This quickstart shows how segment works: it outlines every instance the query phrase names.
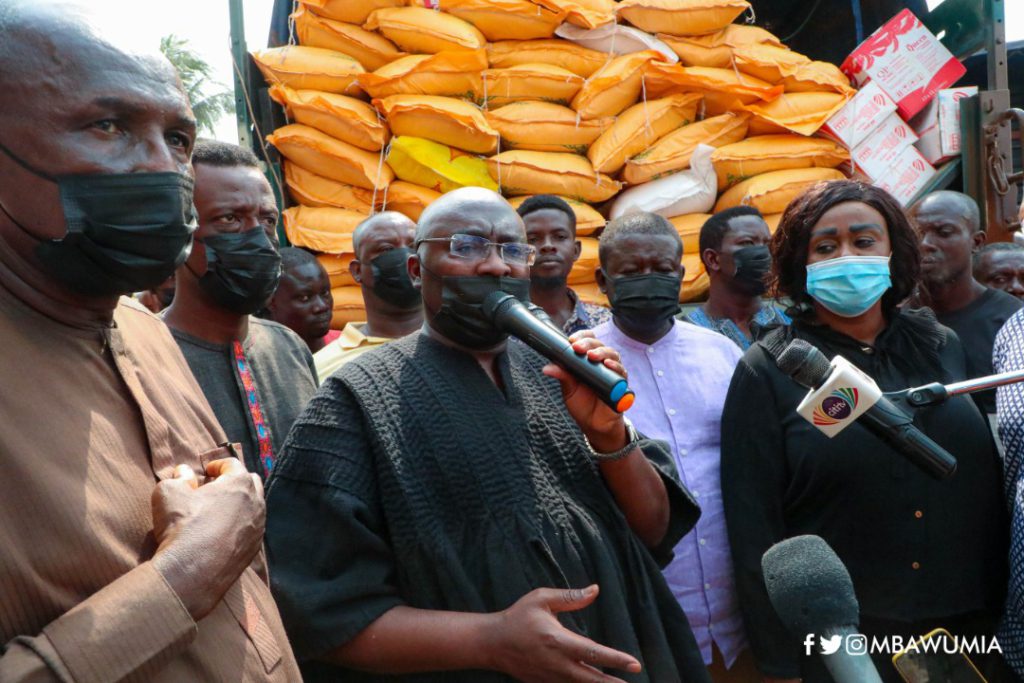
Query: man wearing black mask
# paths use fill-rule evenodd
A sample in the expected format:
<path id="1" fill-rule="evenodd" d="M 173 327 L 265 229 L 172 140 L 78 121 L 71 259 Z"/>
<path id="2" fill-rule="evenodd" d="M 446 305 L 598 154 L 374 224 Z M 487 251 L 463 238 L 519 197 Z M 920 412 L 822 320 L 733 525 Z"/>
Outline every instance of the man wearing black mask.
<path id="1" fill-rule="evenodd" d="M 613 319 L 594 328 L 595 337 L 618 351 L 636 398 L 629 417 L 643 434 L 668 442 L 683 483 L 699 501 L 703 512 L 694 529 L 676 545 L 672 562 L 663 570 L 667 581 L 687 617 L 713 681 L 752 681 L 758 678 L 746 645 L 735 589 L 724 520 L 719 476 L 721 428 L 720 417 L 731 377 L 742 352 L 722 336 L 675 319 L 683 274 L 682 243 L 676 230 L 664 217 L 650 213 L 637 213 L 615 219 L 607 225 L 600 239 L 597 281 L 610 300 Z"/>
<path id="2" fill-rule="evenodd" d="M 481 188 L 462 188 L 439 198 L 422 213 L 407 271 L 422 293 L 426 323 L 420 332 L 372 349 L 330 376 L 297 422 L 269 486 L 268 540 L 273 586 L 308 681 L 377 680 L 386 675 L 413 675 L 417 681 L 485 683 L 510 680 L 581 681 L 708 681 L 686 619 L 660 574 L 657 562 L 693 523 L 697 510 L 678 482 L 663 445 L 643 439 L 587 388 L 522 344 L 509 344 L 481 310 L 484 298 L 498 290 L 526 300 L 535 248 L 527 243 L 522 220 L 501 196 Z M 575 351 L 621 374 L 618 355 L 585 331 L 573 335 Z"/>
<path id="3" fill-rule="evenodd" d="M 771 265 L 771 257 L 768 246 L 771 239 L 769 228 L 758 210 L 747 206 L 738 206 L 717 213 L 707 220 L 702 227 L 699 239 L 699 247 L 702 261 L 709 276 L 710 288 L 708 299 L 703 305 L 682 316 L 682 320 L 722 333 L 744 350 L 774 328 L 791 322 L 782 309 L 774 305 L 764 305 L 760 296 L 766 292 Z"/>
<path id="4" fill-rule="evenodd" d="M 195 201 L 199 226 L 191 256 L 177 269 L 175 298 L 163 317 L 230 440 L 241 445 L 247 469 L 267 478 L 291 425 L 317 388 L 312 356 L 304 341 L 284 325 L 250 316 L 268 303 L 276 288 L 282 271 L 276 243 L 276 228 L 279 216 L 272 191 L 252 152 L 236 145 L 203 139 L 197 143 L 192 157 L 196 180 Z"/>
<path id="5" fill-rule="evenodd" d="M 340 336 L 315 354 L 314 360 L 319 378 L 326 378 L 352 359 L 373 348 L 397 338 L 413 333 L 423 325 L 423 318 L 420 293 L 412 284 L 407 269 L 407 262 L 411 253 L 417 224 L 403 214 L 392 211 L 385 211 L 367 218 L 358 225 L 353 234 L 353 247 L 356 257 L 350 265 L 350 271 L 361 288 L 367 318 L 366 322 L 349 322 Z"/>
<path id="6" fill-rule="evenodd" d="M 226 437 L 165 325 L 127 294 L 159 286 L 188 255 L 194 232 L 191 156 L 196 124 L 180 81 L 165 57 L 129 53 L 94 27 L 78 8 L 59 3 L 0 0 L 0 339 L 5 355 L 0 367 L 0 452 L 5 475 L 0 478 L 0 681 L 233 681 L 249 683 L 301 680 L 268 586 L 260 576 L 264 508 L 261 485 L 225 447 Z"/>

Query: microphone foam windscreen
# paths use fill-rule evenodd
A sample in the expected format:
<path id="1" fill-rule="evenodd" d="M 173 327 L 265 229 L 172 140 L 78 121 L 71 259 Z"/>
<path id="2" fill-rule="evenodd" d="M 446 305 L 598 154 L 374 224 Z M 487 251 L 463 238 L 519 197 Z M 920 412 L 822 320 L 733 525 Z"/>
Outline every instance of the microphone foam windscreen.
<path id="1" fill-rule="evenodd" d="M 804 535 L 787 539 L 774 545 L 765 552 L 762 558 L 763 575 L 770 601 L 782 621 L 793 634 L 821 633 L 829 628 L 857 625 L 859 621 L 859 607 L 849 572 L 835 553 L 822 538 L 812 535 Z"/>
<path id="2" fill-rule="evenodd" d="M 786 374 L 802 385 L 809 388 L 816 388 L 824 382 L 831 372 L 831 364 L 824 354 L 805 340 L 795 339 L 781 352 L 776 360 L 778 367 Z"/>

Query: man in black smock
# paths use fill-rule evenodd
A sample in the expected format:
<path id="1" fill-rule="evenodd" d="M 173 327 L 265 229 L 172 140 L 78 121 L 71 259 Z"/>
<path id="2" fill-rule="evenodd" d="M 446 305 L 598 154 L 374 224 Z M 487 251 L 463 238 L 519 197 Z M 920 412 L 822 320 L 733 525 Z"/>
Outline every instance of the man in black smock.
<path id="1" fill-rule="evenodd" d="M 368 352 L 328 379 L 294 426 L 268 489 L 268 546 L 274 590 L 307 680 L 380 680 L 394 674 L 416 681 L 708 681 L 686 618 L 659 573 L 674 545 L 693 524 L 700 511 L 679 483 L 665 444 L 640 439 L 587 389 L 522 344 L 507 344 L 475 305 L 496 288 L 527 299 L 531 254 L 521 219 L 497 194 L 478 188 L 464 188 L 439 199 L 422 214 L 408 273 L 422 291 L 427 323 L 422 331 Z M 581 332 L 575 350 L 622 373 L 617 353 Z"/>

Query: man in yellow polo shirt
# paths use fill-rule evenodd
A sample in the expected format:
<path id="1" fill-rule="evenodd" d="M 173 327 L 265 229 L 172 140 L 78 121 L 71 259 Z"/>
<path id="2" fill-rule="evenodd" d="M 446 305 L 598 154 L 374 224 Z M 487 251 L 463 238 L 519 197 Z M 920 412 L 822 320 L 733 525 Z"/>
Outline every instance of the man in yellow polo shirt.
<path id="1" fill-rule="evenodd" d="M 318 376 L 324 380 L 349 361 L 372 348 L 420 330 L 423 321 L 420 293 L 412 284 L 407 271 L 407 261 L 412 252 L 416 223 L 399 212 L 385 211 L 370 217 L 357 226 L 353 235 L 353 246 L 356 256 L 350 267 L 352 275 L 361 288 L 367 316 L 366 322 L 349 322 L 339 337 L 313 355 Z"/>

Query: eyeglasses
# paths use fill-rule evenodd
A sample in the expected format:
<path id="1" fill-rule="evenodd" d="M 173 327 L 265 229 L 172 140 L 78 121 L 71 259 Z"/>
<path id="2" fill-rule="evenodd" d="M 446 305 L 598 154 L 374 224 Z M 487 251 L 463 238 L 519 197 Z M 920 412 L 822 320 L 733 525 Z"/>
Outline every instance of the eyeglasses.
<path id="1" fill-rule="evenodd" d="M 506 264 L 532 266 L 536 256 L 536 248 L 528 244 L 516 242 L 500 243 L 492 242 L 483 237 L 464 234 L 456 234 L 449 237 L 426 238 L 416 241 L 414 247 L 418 247 L 422 242 L 448 242 L 450 254 L 458 258 L 474 261 L 481 261 L 487 258 L 492 246 L 497 249 L 500 257 Z"/>

